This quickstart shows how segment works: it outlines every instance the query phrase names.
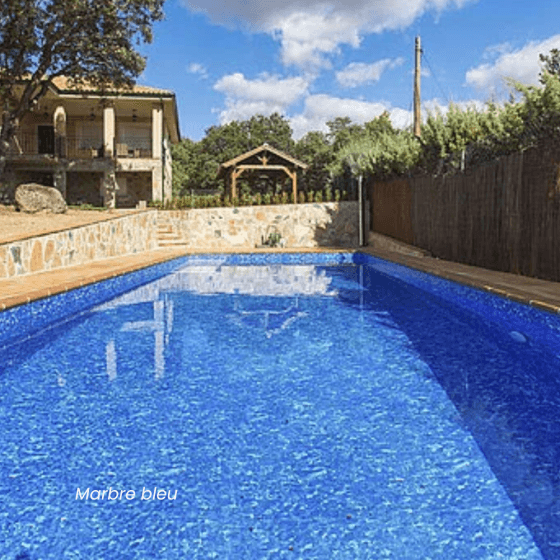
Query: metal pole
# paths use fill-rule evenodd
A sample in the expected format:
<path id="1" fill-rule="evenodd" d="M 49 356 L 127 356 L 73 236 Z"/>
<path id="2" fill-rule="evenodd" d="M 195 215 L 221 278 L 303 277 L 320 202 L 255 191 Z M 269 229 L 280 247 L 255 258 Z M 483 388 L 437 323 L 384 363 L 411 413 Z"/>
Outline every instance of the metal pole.
<path id="1" fill-rule="evenodd" d="M 361 247 L 365 245 L 364 240 L 364 235 L 363 212 L 363 194 L 362 179 L 363 177 L 361 173 L 358 178 L 358 201 L 359 223 L 359 246 Z"/>
<path id="2" fill-rule="evenodd" d="M 414 134 L 417 138 L 421 136 L 421 110 L 420 89 L 421 67 L 421 53 L 422 53 L 420 36 L 417 36 L 415 42 L 415 63 L 414 86 Z"/>

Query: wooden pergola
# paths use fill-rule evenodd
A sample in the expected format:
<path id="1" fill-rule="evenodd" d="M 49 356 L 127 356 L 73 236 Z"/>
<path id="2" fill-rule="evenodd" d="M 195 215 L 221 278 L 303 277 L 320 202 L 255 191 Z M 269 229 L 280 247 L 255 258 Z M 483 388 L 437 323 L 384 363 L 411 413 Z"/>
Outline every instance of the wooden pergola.
<path id="1" fill-rule="evenodd" d="M 293 199 L 297 203 L 297 173 L 298 169 L 306 169 L 307 165 L 296 159 L 265 143 L 261 146 L 238 156 L 220 165 L 218 172 L 218 177 L 225 180 L 226 192 L 230 192 L 232 199 L 237 197 L 237 180 L 244 171 L 256 171 L 262 174 L 273 176 L 283 171 L 292 181 Z"/>

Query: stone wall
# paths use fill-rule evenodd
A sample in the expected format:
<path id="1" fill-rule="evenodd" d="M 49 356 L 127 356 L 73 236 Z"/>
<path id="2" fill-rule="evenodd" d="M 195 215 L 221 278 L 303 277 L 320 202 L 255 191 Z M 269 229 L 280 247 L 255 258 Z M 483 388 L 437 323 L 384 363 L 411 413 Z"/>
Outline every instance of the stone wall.
<path id="1" fill-rule="evenodd" d="M 117 208 L 123 208 L 128 207 L 135 208 L 140 200 L 149 201 L 152 199 L 152 172 L 118 172 L 116 175 L 117 180 L 126 179 L 126 192 L 121 194 L 117 190 Z"/>
<path id="2" fill-rule="evenodd" d="M 254 248 L 267 239 L 269 234 L 275 231 L 279 232 L 286 247 L 307 248 L 324 246 L 335 247 L 356 247 L 358 243 L 358 202 L 333 202 L 270 206 L 257 206 L 233 208 L 214 208 L 159 212 L 159 222 L 161 226 L 168 226 L 190 248 L 206 250 L 224 250 L 244 248 Z"/>
<path id="3" fill-rule="evenodd" d="M 98 207 L 103 206 L 103 200 L 101 194 L 101 184 L 103 177 L 103 173 L 83 172 L 67 172 L 67 193 L 66 197 L 67 203 L 73 205 L 86 204 L 90 204 Z"/>
<path id="4" fill-rule="evenodd" d="M 93 224 L 27 239 L 0 244 L 0 279 L 57 269 L 101 260 L 111 257 L 128 255 L 158 248 L 157 233 L 157 211 L 146 211 L 110 219 Z"/>

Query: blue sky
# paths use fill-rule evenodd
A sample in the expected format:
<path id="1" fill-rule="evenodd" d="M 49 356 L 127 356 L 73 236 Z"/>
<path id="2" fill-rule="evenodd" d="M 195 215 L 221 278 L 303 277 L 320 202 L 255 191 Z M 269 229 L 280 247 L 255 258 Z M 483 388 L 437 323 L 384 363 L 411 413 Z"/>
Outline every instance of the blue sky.
<path id="1" fill-rule="evenodd" d="M 335 3 L 312 0 L 168 0 L 165 5 L 166 20 L 155 25 L 153 43 L 141 49 L 148 57 L 148 63 L 139 83 L 172 90 L 176 92 L 182 136 L 200 141 L 208 127 L 277 111 L 289 119 L 297 139 L 310 130 L 326 130 L 326 122 L 338 116 L 348 116 L 355 122 L 365 122 L 388 110 L 395 125 L 404 127 L 411 119 L 415 35 L 421 35 L 423 51 L 422 105 L 424 113 L 437 107 L 443 110 L 451 103 L 482 103 L 488 99 L 503 100 L 508 92 L 501 78 L 509 76 L 525 83 L 536 83 L 540 69 L 538 54 L 560 46 L 560 1 L 550 0 L 339 0 Z"/>

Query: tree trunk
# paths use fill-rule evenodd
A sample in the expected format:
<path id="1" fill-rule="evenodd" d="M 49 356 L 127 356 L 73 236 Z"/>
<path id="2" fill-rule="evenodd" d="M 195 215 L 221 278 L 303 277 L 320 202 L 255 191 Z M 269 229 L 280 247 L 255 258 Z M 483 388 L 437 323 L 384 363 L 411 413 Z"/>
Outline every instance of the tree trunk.
<path id="1" fill-rule="evenodd" d="M 0 131 L 0 186 L 4 183 L 5 177 L 6 163 L 12 141 L 16 134 L 18 126 L 18 120 L 14 115 L 14 113 L 6 110 L 2 114 L 2 119 Z"/>

